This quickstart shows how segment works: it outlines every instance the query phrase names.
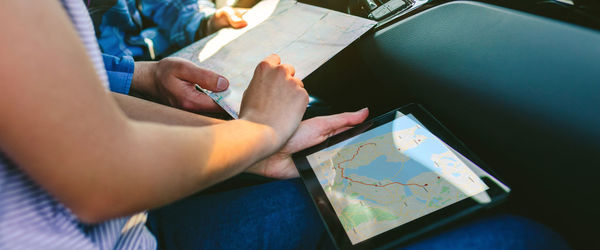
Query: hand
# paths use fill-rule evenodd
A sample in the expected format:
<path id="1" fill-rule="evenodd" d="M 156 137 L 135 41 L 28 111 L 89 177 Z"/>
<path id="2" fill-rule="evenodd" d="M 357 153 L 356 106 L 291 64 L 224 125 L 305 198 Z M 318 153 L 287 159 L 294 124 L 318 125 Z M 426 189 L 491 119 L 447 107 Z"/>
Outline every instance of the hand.
<path id="1" fill-rule="evenodd" d="M 250 167 L 245 171 L 273 178 L 284 179 L 298 177 L 298 172 L 291 158 L 292 154 L 325 141 L 329 137 L 344 131 L 364 121 L 367 117 L 369 113 L 367 108 L 355 112 L 317 117 L 301 122 L 298 128 L 289 140 L 280 151 Z"/>
<path id="2" fill-rule="evenodd" d="M 223 28 L 230 27 L 237 29 L 247 26 L 247 22 L 241 18 L 248 9 L 243 8 L 239 8 L 223 7 L 225 8 L 218 9 L 213 16 L 210 17 L 207 23 L 206 31 L 207 35 L 211 34 Z"/>
<path id="3" fill-rule="evenodd" d="M 308 102 L 308 95 L 301 80 L 294 77 L 295 71 L 292 66 L 285 64 L 281 64 L 279 56 L 273 54 L 264 59 L 257 67 L 253 77 L 248 87 L 245 91 L 242 100 L 240 114 L 240 118 L 246 120 L 265 125 L 271 128 L 274 133 L 274 144 L 277 148 L 272 151 L 280 148 L 295 131 L 306 109 Z"/>
<path id="4" fill-rule="evenodd" d="M 229 83 L 227 79 L 209 70 L 204 69 L 187 60 L 179 58 L 166 58 L 156 62 L 136 62 L 133 79 L 132 88 L 132 92 L 141 94 L 142 96 L 167 105 L 193 112 L 221 112 L 223 111 L 211 98 L 195 89 L 194 84 L 199 84 L 202 88 L 216 92 L 222 91 L 228 89 Z"/>

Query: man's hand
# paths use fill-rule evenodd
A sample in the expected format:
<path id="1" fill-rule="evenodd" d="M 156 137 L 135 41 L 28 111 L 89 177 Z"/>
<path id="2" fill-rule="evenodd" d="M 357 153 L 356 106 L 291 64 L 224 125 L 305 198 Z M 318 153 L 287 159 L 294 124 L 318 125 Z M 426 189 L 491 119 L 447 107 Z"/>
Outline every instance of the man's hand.
<path id="1" fill-rule="evenodd" d="M 211 98 L 195 89 L 194 84 L 199 84 L 202 88 L 216 92 L 218 92 L 228 89 L 229 83 L 226 78 L 206 69 L 201 68 L 187 60 L 179 58 L 166 58 L 156 62 L 136 62 L 132 84 L 132 93 L 136 93 L 141 95 L 146 98 L 177 108 L 193 112 L 221 112 L 223 111 Z"/>
<path id="2" fill-rule="evenodd" d="M 243 8 L 239 8 L 223 7 L 225 8 L 218 9 L 213 16 L 211 16 L 207 22 L 206 33 L 207 36 L 223 28 L 231 27 L 237 29 L 247 26 L 247 22 L 241 18 L 248 9 Z"/>
<path id="3" fill-rule="evenodd" d="M 281 64 L 279 56 L 273 54 L 264 59 L 257 67 L 253 77 L 247 89 L 245 90 L 241 105 L 240 118 L 246 120 L 260 124 L 266 125 L 272 129 L 274 137 L 272 142 L 275 147 L 272 152 L 280 148 L 294 132 L 299 124 L 308 104 L 308 95 L 301 80 L 294 77 L 295 71 L 292 66 L 285 64 Z"/>
<path id="4" fill-rule="evenodd" d="M 367 108 L 355 112 L 317 117 L 301 122 L 298 128 L 289 140 L 280 151 L 250 167 L 245 171 L 273 178 L 284 179 L 298 177 L 298 172 L 291 158 L 292 154 L 325 141 L 329 137 L 344 131 L 364 121 L 367 117 L 369 112 Z"/>

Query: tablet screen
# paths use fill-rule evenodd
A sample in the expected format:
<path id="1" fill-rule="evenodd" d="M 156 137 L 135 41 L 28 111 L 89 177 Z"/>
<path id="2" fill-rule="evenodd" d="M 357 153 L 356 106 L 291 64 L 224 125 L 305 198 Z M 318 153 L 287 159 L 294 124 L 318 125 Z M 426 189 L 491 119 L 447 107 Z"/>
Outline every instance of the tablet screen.
<path id="1" fill-rule="evenodd" d="M 439 139 L 428 130 L 411 114 L 396 112 L 395 119 L 378 127 L 307 156 L 308 161 L 352 244 L 356 244 L 447 206 L 485 191 L 488 187 L 469 166 L 474 165 Z"/>

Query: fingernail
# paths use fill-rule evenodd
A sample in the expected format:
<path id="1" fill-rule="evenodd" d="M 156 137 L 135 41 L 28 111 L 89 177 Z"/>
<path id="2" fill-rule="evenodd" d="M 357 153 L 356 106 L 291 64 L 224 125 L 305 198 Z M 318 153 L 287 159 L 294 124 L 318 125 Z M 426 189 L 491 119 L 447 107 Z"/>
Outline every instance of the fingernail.
<path id="1" fill-rule="evenodd" d="M 228 83 L 227 79 L 223 78 L 224 77 L 219 77 L 218 79 L 217 86 L 217 90 L 221 90 L 220 91 L 224 90 L 228 87 Z"/>
<path id="2" fill-rule="evenodd" d="M 357 112 L 362 112 L 369 109 L 367 108 L 369 107 L 366 107 L 361 109 Z"/>

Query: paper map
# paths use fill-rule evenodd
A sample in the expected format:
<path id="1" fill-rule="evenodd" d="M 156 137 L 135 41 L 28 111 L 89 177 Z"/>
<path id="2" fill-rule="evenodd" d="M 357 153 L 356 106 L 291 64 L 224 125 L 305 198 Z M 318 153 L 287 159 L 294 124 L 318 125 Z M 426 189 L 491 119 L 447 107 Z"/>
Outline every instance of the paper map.
<path id="1" fill-rule="evenodd" d="M 226 28 L 191 45 L 171 55 L 188 59 L 203 67 L 225 76 L 230 81 L 230 87 L 224 92 L 205 92 L 231 115 L 236 118 L 239 113 L 243 93 L 250 82 L 255 68 L 261 60 L 273 53 L 278 54 L 281 58 L 282 63 L 290 64 L 296 68 L 296 78 L 303 79 L 336 54 L 374 26 L 376 22 L 366 19 L 297 2 L 293 0 L 263 0 L 247 12 L 243 17 L 248 23 L 247 27 L 239 29 Z"/>

